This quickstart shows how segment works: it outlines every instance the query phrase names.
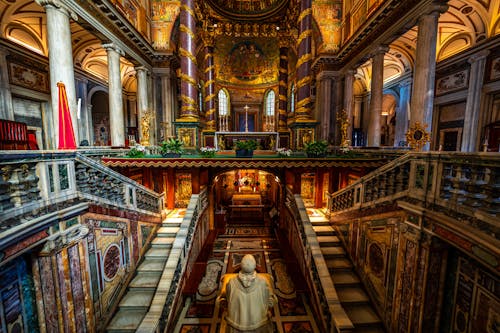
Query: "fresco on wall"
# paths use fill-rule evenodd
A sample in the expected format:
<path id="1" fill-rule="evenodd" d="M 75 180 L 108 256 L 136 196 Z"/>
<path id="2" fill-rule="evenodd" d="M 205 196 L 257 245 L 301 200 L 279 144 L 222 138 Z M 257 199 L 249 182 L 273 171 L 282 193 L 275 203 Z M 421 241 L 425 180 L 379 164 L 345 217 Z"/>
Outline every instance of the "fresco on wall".
<path id="1" fill-rule="evenodd" d="M 314 19 L 318 25 L 321 32 L 322 43 L 318 48 L 318 52 L 333 52 L 338 50 L 340 46 L 341 38 L 342 3 L 341 1 L 335 0 L 315 0 L 312 6 Z"/>
<path id="2" fill-rule="evenodd" d="M 158 0 L 152 0 L 151 5 L 152 16 L 151 19 L 152 46 L 158 50 L 172 50 L 171 40 L 172 40 L 171 36 L 175 23 L 175 21 L 179 14 L 180 10 L 180 1 Z"/>
<path id="3" fill-rule="evenodd" d="M 135 1 L 127 0 L 112 0 L 112 2 L 115 6 L 127 19 L 136 29 L 144 35 L 147 36 L 148 32 L 147 22 L 146 15 L 146 9 Z"/>
<path id="4" fill-rule="evenodd" d="M 215 53 L 215 66 L 218 79 L 220 83 L 226 83 L 240 85 L 266 85 L 278 82 L 278 68 L 279 54 L 278 43 L 273 39 L 263 39 L 259 38 L 243 39 L 237 40 L 224 37 L 217 40 Z"/>

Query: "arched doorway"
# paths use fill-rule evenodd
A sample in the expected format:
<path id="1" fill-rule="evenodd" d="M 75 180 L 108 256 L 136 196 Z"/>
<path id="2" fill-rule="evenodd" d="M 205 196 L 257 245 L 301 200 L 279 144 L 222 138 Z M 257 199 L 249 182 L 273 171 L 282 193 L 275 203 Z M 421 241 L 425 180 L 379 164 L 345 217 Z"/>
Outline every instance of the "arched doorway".
<path id="1" fill-rule="evenodd" d="M 386 146 L 394 146 L 395 135 L 396 123 L 396 114 L 397 100 L 395 96 L 391 94 L 384 94 L 383 97 L 381 124 L 381 145 Z"/>
<path id="2" fill-rule="evenodd" d="M 111 144 L 110 139 L 109 108 L 109 101 L 108 92 L 101 90 L 94 92 L 91 96 L 90 102 L 92 109 L 91 113 L 92 115 L 92 123 L 93 145 L 96 146 L 107 146 Z"/>

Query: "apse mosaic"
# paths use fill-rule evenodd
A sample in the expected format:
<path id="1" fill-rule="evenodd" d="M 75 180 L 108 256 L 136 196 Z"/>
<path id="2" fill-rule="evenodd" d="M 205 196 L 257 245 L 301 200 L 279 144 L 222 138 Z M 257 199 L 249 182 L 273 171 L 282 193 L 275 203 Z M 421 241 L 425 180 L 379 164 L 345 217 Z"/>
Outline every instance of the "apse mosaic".
<path id="1" fill-rule="evenodd" d="M 279 55 L 278 44 L 276 40 L 259 38 L 243 39 L 238 40 L 222 37 L 217 40 L 215 55 L 215 66 L 218 80 L 222 83 L 226 83 L 238 85 L 263 85 L 276 83 L 278 80 L 278 67 Z"/>

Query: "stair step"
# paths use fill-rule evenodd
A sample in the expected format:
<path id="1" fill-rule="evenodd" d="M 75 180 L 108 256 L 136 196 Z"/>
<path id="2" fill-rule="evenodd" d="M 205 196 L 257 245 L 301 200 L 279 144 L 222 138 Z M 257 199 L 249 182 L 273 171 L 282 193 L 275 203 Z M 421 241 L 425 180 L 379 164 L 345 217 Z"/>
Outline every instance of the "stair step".
<path id="1" fill-rule="evenodd" d="M 314 230 L 317 236 L 322 236 L 331 235 L 335 233 L 335 230 L 330 226 L 313 226 L 313 230 Z"/>
<path id="2" fill-rule="evenodd" d="M 141 263 L 137 269 L 137 272 L 162 272 L 164 268 L 166 260 L 167 259 L 159 259 L 145 258 L 142 263 Z"/>
<path id="3" fill-rule="evenodd" d="M 124 310 L 120 309 L 114 316 L 107 328 L 106 331 L 110 333 L 114 333 L 135 332 L 139 325 L 143 319 L 147 311 L 135 310 Z"/>
<path id="4" fill-rule="evenodd" d="M 343 257 L 345 256 L 345 252 L 343 248 L 344 247 L 337 246 L 339 247 L 321 247 L 321 251 L 325 259 L 335 257 Z"/>
<path id="5" fill-rule="evenodd" d="M 334 283 L 336 287 L 344 285 L 353 285 L 361 283 L 357 275 L 352 271 L 337 271 L 339 272 L 334 272 L 331 276 Z"/>
<path id="6" fill-rule="evenodd" d="M 156 237 L 156 238 L 152 240 L 151 245 L 154 248 L 171 248 L 173 243 L 175 239 L 175 237 Z"/>
<path id="7" fill-rule="evenodd" d="M 330 236 L 318 236 L 317 239 L 320 244 L 320 246 L 335 246 L 340 244 L 340 239 L 336 236 L 332 236 L 328 235 Z"/>
<path id="8" fill-rule="evenodd" d="M 352 269 L 353 266 L 349 259 L 343 258 L 334 258 L 332 259 L 327 259 L 325 260 L 327 267 L 331 270 L 347 270 Z"/>
<path id="9" fill-rule="evenodd" d="M 364 303 L 369 302 L 369 298 L 368 296 L 361 287 L 346 287 L 338 288 L 338 286 L 336 286 L 337 292 L 339 299 L 342 304 L 349 303 Z"/>
<path id="10" fill-rule="evenodd" d="M 351 321 L 352 321 L 355 327 L 361 325 L 370 325 L 377 324 L 381 323 L 381 321 L 377 314 L 370 304 L 362 304 L 364 305 L 356 304 L 351 305 L 343 305 L 343 307 Z"/>
<path id="11" fill-rule="evenodd" d="M 177 232 L 178 232 L 180 228 L 178 227 L 169 227 L 171 226 L 165 227 L 163 226 L 159 228 L 157 232 L 157 236 L 174 236 L 174 238 Z"/>
<path id="12" fill-rule="evenodd" d="M 155 247 L 154 248 L 150 248 L 145 254 L 145 258 L 152 259 L 161 259 L 166 260 L 169 254 L 170 250 L 165 248 L 161 248 Z"/>
<path id="13" fill-rule="evenodd" d="M 387 332 L 382 328 L 380 324 L 370 324 L 370 326 L 362 326 L 358 325 L 358 328 L 356 328 L 351 332 L 356 333 L 383 333 Z"/>
<path id="14" fill-rule="evenodd" d="M 139 288 L 143 289 L 152 288 L 156 289 L 157 286 L 161 276 L 161 272 L 138 272 L 134 279 L 130 282 L 129 287 L 130 288 Z"/>
<path id="15" fill-rule="evenodd" d="M 162 226 L 165 227 L 180 227 L 181 223 L 182 223 L 182 219 L 177 219 L 178 218 L 174 219 L 167 219 L 162 222 Z"/>
<path id="16" fill-rule="evenodd" d="M 141 290 L 129 289 L 122 299 L 119 304 L 120 309 L 126 308 L 129 309 L 134 309 L 147 311 L 150 305 L 154 295 L 156 289 L 146 290 Z"/>

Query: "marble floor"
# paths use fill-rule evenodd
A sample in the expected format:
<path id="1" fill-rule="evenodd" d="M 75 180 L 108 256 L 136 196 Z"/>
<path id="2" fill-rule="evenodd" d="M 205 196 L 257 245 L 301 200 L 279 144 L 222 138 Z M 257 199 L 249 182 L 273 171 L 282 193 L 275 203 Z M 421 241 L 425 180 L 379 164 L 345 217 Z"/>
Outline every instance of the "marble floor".
<path id="1" fill-rule="evenodd" d="M 284 333 L 298 332 L 303 333 L 317 333 L 318 329 L 311 311 L 307 294 L 302 288 L 297 288 L 296 284 L 300 283 L 300 278 L 290 276 L 287 270 L 287 266 L 291 262 L 286 262 L 278 241 L 270 227 L 266 226 L 236 224 L 229 222 L 224 231 L 216 237 L 207 262 L 205 273 L 199 285 L 195 296 L 186 301 L 180 318 L 175 329 L 175 333 L 211 333 L 224 332 L 225 323 L 224 316 L 225 308 L 220 306 L 217 299 L 220 293 L 220 282 L 223 275 L 227 273 L 233 273 L 239 270 L 241 259 L 245 254 L 252 254 L 257 260 L 257 271 L 261 273 L 270 273 L 274 279 L 274 290 L 279 300 L 273 310 L 273 323 L 275 332 Z"/>

